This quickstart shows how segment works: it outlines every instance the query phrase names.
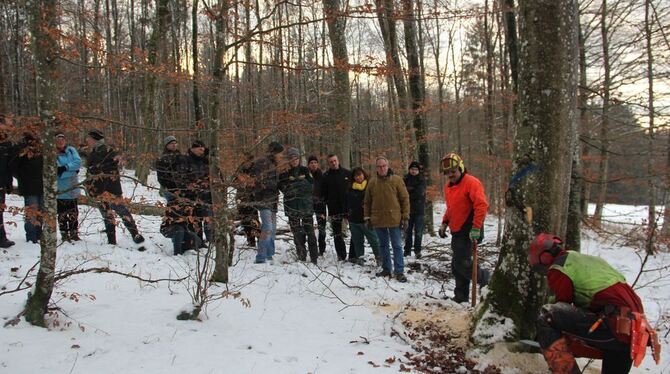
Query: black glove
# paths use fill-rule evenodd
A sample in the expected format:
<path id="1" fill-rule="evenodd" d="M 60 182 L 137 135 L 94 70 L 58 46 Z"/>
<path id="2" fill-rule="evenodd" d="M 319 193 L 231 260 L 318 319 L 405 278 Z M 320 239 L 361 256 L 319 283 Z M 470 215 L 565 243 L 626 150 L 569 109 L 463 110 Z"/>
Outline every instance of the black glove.
<path id="1" fill-rule="evenodd" d="M 60 177 L 63 173 L 64 172 L 66 171 L 66 167 L 64 166 L 59 166 L 57 169 L 57 175 Z"/>

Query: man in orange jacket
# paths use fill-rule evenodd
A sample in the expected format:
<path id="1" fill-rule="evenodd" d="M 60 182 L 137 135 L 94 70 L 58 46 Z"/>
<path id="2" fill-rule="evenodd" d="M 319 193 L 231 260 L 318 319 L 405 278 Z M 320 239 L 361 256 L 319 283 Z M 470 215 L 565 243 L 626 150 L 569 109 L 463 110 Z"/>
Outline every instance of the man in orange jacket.
<path id="1" fill-rule="evenodd" d="M 481 182 L 475 177 L 469 174 L 465 168 L 462 158 L 455 153 L 449 153 L 442 159 L 441 166 L 442 171 L 448 178 L 448 182 L 444 187 L 444 194 L 446 209 L 439 232 L 440 237 L 446 238 L 446 230 L 448 226 L 452 236 L 451 241 L 451 246 L 453 253 L 451 269 L 455 279 L 454 300 L 459 303 L 469 301 L 470 285 L 472 270 L 472 253 L 473 241 L 481 243 L 483 236 L 483 225 L 487 212 L 488 204 Z M 478 269 L 477 283 L 481 285 L 487 285 L 490 278 L 490 271 Z"/>

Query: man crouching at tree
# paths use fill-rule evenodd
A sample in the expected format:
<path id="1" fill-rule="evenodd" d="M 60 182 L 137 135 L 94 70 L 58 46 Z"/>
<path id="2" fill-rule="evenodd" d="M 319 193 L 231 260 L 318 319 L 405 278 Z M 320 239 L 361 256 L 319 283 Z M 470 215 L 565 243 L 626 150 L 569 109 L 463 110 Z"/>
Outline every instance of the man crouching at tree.
<path id="1" fill-rule="evenodd" d="M 652 345 L 654 358 L 658 361 L 660 349 L 654 330 L 650 328 L 643 313 L 643 306 L 639 297 L 626 282 L 625 277 L 601 258 L 565 250 L 561 238 L 545 233 L 540 233 L 531 244 L 528 259 L 533 270 L 541 274 L 546 274 L 549 287 L 556 302 L 543 306 L 537 322 L 537 339 L 550 369 L 554 373 L 581 373 L 574 357 L 588 357 L 602 360 L 602 373 L 628 373 L 633 363 L 638 366 L 645 354 L 647 344 Z"/>

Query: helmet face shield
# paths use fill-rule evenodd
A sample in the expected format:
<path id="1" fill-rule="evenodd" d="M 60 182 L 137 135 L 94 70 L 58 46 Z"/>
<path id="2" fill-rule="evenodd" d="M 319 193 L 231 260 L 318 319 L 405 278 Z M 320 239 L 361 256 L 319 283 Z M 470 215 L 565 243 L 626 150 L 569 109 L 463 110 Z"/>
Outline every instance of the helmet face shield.
<path id="1" fill-rule="evenodd" d="M 540 233 L 534 239 L 530 246 L 528 254 L 528 260 L 533 270 L 543 274 L 546 273 L 546 269 L 551 266 L 556 256 L 560 253 L 563 248 L 563 242 L 559 237 L 546 233 Z M 544 268 L 544 273 L 535 269 L 535 267 L 540 267 Z"/>
<path id="2" fill-rule="evenodd" d="M 443 174 L 447 174 L 456 170 L 464 171 L 464 165 L 463 161 L 461 157 L 455 153 L 450 153 L 442 158 L 441 163 L 441 169 Z"/>

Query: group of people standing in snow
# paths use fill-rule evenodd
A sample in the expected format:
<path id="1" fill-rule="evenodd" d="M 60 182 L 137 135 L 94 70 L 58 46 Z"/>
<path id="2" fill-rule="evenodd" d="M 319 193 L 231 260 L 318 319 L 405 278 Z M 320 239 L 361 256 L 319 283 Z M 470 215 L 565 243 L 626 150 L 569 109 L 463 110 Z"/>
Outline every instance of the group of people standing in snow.
<path id="1" fill-rule="evenodd" d="M 83 185 L 89 196 L 96 204 L 103 218 L 108 244 L 116 244 L 115 213 L 119 216 L 131 235 L 134 242 L 139 244 L 145 241 L 123 200 L 120 178 L 120 155 L 115 149 L 105 144 L 103 132 L 92 130 L 86 135 L 86 165 L 82 165 L 82 160 L 77 149 L 68 143 L 67 136 L 64 132 L 56 132 L 54 142 L 57 153 L 56 167 L 57 173 L 57 219 L 62 241 L 67 242 L 79 241 L 78 200 L 81 194 L 79 175 L 80 170 L 85 166 L 87 175 Z M 38 243 L 41 238 L 44 212 L 43 173 L 44 161 L 42 143 L 34 131 L 27 129 L 22 133 L 21 140 L 15 143 L 8 140 L 8 134 L 11 123 L 7 117 L 0 117 L 0 207 L 3 212 L 5 208 L 5 194 L 12 192 L 12 177 L 17 179 L 19 193 L 24 199 L 24 227 L 26 242 Z M 9 248 L 16 243 L 8 239 L 3 224 L 0 228 L 0 247 Z"/>
<path id="2" fill-rule="evenodd" d="M 392 277 L 403 283 L 407 281 L 404 271 L 404 258 L 414 253 L 416 259 L 421 259 L 426 197 L 426 181 L 418 161 L 410 163 L 407 174 L 402 178 L 389 168 L 389 160 L 382 156 L 376 158 L 374 176 L 370 177 L 363 167 L 355 167 L 351 171 L 341 166 L 337 154 L 328 154 L 326 171 L 321 170 L 318 158 L 312 155 L 307 158 L 307 166 L 301 165 L 301 152 L 295 148 L 285 149 L 280 143 L 271 142 L 261 157 L 255 159 L 249 155 L 238 176 L 238 211 L 247 239 L 247 246 L 257 246 L 256 264 L 273 259 L 279 196 L 282 191 L 284 208 L 293 237 L 298 258 L 316 263 L 326 249 L 326 223 L 330 222 L 335 251 L 340 261 L 349 261 L 360 265 L 364 264 L 365 240 L 370 245 L 377 264 L 382 269 L 376 275 Z M 460 213 L 448 211 L 444 217 L 442 233 L 448 223 L 460 248 L 471 240 L 481 240 L 481 230 L 488 207 L 481 183 L 475 178 L 468 175 L 459 156 L 451 153 L 447 160 L 460 160 L 453 165 L 459 173 L 445 189 L 445 195 L 458 202 Z M 452 266 L 454 274 L 458 274 L 457 286 L 462 290 L 456 298 L 460 301 L 467 300 L 471 259 L 464 251 Z M 351 234 L 348 252 L 343 231 L 347 225 Z M 490 276 L 488 272 L 482 270 L 480 282 L 485 284 Z M 460 185 L 461 178 L 466 176 L 466 183 Z M 471 235 L 475 232 L 480 232 L 477 237 Z"/>
<path id="3" fill-rule="evenodd" d="M 322 171 L 317 156 L 309 156 L 307 166 L 301 165 L 301 154 L 297 148 L 286 148 L 272 141 L 258 159 L 248 154 L 236 177 L 238 215 L 249 246 L 257 247 L 256 264 L 272 260 L 275 253 L 275 234 L 280 191 L 299 260 L 315 263 L 326 250 L 326 223 L 330 222 L 335 250 L 339 260 L 363 265 L 366 239 L 381 269 L 376 276 L 392 276 L 400 282 L 406 282 L 403 257 L 413 255 L 421 259 L 426 183 L 419 163 L 412 161 L 403 179 L 392 171 L 385 156 L 376 157 L 374 177 L 370 177 L 363 167 L 355 167 L 351 171 L 341 167 L 337 154 L 328 154 L 326 171 Z M 530 245 L 528 260 L 532 269 L 547 276 L 549 288 L 554 292 L 555 302 L 544 306 L 537 321 L 538 340 L 547 363 L 553 373 L 578 373 L 575 355 L 603 359 L 602 373 L 626 373 L 644 357 L 647 344 L 654 348 L 654 357 L 658 362 L 660 350 L 656 334 L 646 321 L 641 300 L 619 272 L 599 258 L 566 250 L 560 238 L 541 232 Z M 87 175 L 82 184 L 102 215 L 108 244 L 116 244 L 115 214 L 120 217 L 135 243 L 145 242 L 123 199 L 120 178 L 121 159 L 119 153 L 105 142 L 104 133 L 93 129 L 86 134 L 86 161 L 84 165 L 77 149 L 69 144 L 65 132 L 56 133 L 58 193 L 57 198 L 58 223 L 62 241 L 79 241 L 78 200 L 80 193 L 79 171 L 85 167 Z M 174 136 L 164 138 L 164 152 L 155 164 L 162 195 L 168 202 L 159 232 L 173 240 L 175 256 L 188 249 L 203 247 L 205 240 L 211 240 L 212 195 L 210 188 L 208 152 L 202 141 L 194 141 L 183 155 Z M 488 205 L 481 182 L 467 172 L 462 158 L 453 152 L 441 159 L 441 170 L 448 180 L 444 187 L 445 211 L 438 234 L 444 238 L 451 232 L 452 272 L 455 278 L 454 301 L 468 302 L 471 279 L 473 242 L 481 242 Z M 44 205 L 43 186 L 43 148 L 35 132 L 24 130 L 21 141 L 13 143 L 7 137 L 11 119 L 0 116 L 0 248 L 8 248 L 16 243 L 8 239 L 2 220 L 6 194 L 12 192 L 12 178 L 17 178 L 19 194 L 24 197 L 24 226 L 26 241 L 35 243 L 40 240 Z M 477 284 L 488 284 L 490 273 L 479 268 Z M 348 252 L 343 231 L 348 224 L 351 236 Z"/>

